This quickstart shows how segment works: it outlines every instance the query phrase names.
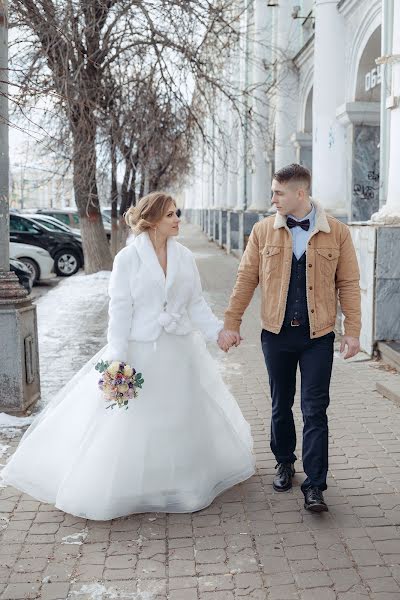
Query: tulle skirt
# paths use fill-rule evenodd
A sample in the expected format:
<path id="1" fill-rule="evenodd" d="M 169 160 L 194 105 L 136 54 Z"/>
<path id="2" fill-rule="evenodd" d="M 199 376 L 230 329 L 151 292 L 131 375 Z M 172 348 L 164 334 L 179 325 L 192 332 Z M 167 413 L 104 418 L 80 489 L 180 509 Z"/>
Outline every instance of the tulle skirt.
<path id="1" fill-rule="evenodd" d="M 144 384 L 138 398 L 131 400 L 128 408 L 108 408 L 97 386 L 99 374 L 93 367 L 101 359 L 106 347 L 90 360 L 57 395 L 26 431 L 16 451 L 2 472 L 3 481 L 38 499 L 76 516 L 97 520 L 106 520 L 134 513 L 151 512 L 193 512 L 206 507 L 224 490 L 250 477 L 255 472 L 250 428 L 234 398 L 223 382 L 215 362 L 209 353 L 201 336 L 195 332 L 181 337 L 164 332 L 156 342 L 129 342 L 129 364 L 143 374 Z"/>

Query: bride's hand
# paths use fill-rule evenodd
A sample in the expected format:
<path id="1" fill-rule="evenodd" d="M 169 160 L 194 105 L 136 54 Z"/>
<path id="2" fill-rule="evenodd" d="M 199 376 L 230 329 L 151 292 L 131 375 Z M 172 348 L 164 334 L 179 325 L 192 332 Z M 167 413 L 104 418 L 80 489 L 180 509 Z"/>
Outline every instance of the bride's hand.
<path id="1" fill-rule="evenodd" d="M 237 347 L 242 339 L 239 333 L 235 331 L 227 330 L 221 330 L 218 337 L 218 344 L 221 350 L 227 352 L 233 346 Z"/>

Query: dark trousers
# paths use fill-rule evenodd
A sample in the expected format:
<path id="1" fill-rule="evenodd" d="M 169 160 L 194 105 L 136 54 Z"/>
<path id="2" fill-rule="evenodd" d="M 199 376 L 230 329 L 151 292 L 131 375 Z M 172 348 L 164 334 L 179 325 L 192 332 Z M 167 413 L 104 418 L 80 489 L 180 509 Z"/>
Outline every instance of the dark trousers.
<path id="1" fill-rule="evenodd" d="M 329 403 L 329 390 L 333 358 L 333 344 L 335 336 L 333 332 L 317 339 L 310 339 L 308 326 L 295 327 L 284 326 L 279 335 L 263 330 L 261 336 L 262 347 L 269 376 L 272 401 L 271 440 L 271 449 L 278 463 L 295 463 L 296 433 L 292 410 L 296 386 L 296 371 L 299 364 L 301 376 L 301 407 L 303 418 L 303 449 L 302 453 L 303 465 L 307 477 L 302 486 L 302 491 L 312 485 L 323 491 L 327 489 L 326 481 L 328 468 L 328 422 L 326 413 Z"/>

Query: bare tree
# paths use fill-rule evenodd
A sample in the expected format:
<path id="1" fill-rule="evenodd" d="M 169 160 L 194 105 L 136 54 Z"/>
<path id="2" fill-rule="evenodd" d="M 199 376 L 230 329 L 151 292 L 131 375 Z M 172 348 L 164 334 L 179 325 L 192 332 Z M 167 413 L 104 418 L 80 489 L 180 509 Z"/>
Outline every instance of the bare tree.
<path id="1" fill-rule="evenodd" d="M 118 167 L 124 165 L 120 214 L 135 200 L 136 193 L 161 185 L 172 185 L 190 165 L 190 153 L 194 138 L 194 130 L 205 136 L 200 106 L 209 106 L 213 89 L 233 103 L 237 101 L 234 88 L 222 75 L 222 65 L 231 45 L 237 42 L 239 13 L 236 0 L 11 0 L 14 21 L 22 33 L 15 48 L 24 57 L 13 77 L 20 91 L 16 100 L 21 111 L 32 102 L 43 103 L 43 97 L 51 97 L 52 110 L 63 116 L 65 123 L 63 141 L 66 155 L 70 155 L 73 171 L 75 197 L 81 221 L 86 273 L 111 267 L 111 255 L 102 224 L 97 186 L 96 171 L 106 140 L 110 159 L 113 219 L 116 224 Z"/>

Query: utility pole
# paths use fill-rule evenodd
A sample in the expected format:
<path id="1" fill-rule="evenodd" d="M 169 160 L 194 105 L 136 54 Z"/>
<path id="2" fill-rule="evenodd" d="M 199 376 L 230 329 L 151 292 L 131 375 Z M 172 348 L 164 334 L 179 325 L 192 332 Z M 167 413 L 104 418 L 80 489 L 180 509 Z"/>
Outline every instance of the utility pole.
<path id="1" fill-rule="evenodd" d="M 7 0 L 0 0 L 0 410 L 12 414 L 20 414 L 40 398 L 40 389 L 37 332 L 36 309 L 26 291 L 20 284 L 15 274 L 10 272 L 9 253 L 9 138 L 8 87 L 8 21 Z"/>

